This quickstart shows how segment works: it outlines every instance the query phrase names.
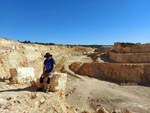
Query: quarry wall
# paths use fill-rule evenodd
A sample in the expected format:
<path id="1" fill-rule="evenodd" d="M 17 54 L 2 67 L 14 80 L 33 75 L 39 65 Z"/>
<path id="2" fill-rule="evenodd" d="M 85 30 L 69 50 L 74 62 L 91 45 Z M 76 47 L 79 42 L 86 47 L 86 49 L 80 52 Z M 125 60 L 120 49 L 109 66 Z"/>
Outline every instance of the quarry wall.
<path id="1" fill-rule="evenodd" d="M 99 48 L 94 51 L 94 52 L 105 53 L 106 53 L 113 49 L 113 46 L 103 46 Z"/>
<path id="2" fill-rule="evenodd" d="M 146 83 L 150 84 L 150 64 L 146 63 L 144 64 L 133 64 L 125 63 L 127 64 L 119 63 L 95 63 L 97 62 L 89 63 L 82 63 L 76 62 L 72 64 L 71 64 L 69 68 L 77 74 L 90 76 L 91 77 L 102 78 L 106 78 L 120 82 L 133 82 L 141 84 Z M 81 65 L 78 65 L 79 64 Z"/>
<path id="3" fill-rule="evenodd" d="M 150 44 L 134 45 L 129 45 L 124 47 L 122 46 L 118 43 L 114 43 L 114 50 L 119 53 L 141 53 L 150 52 Z"/>
<path id="4" fill-rule="evenodd" d="M 149 46 L 150 45 L 135 45 L 127 49 L 124 49 L 127 47 L 121 47 L 120 45 L 116 44 L 115 45 L 115 51 L 120 52 L 122 52 L 120 53 L 109 52 L 109 59 L 119 63 L 111 63 L 107 62 L 101 63 L 97 62 L 89 63 L 81 63 L 78 66 L 76 62 L 69 66 L 71 70 L 78 74 L 91 76 L 92 77 L 98 77 L 107 78 L 118 81 L 123 82 L 149 83 L 150 83 L 150 64 L 148 63 L 142 63 L 145 62 L 150 62 L 150 56 L 148 52 L 150 51 Z M 53 45 L 49 46 L 34 44 L 24 44 L 19 42 L 6 39 L 2 38 L 0 38 L 0 78 L 5 78 L 3 77 L 9 78 L 10 76 L 10 70 L 11 68 L 24 67 L 33 67 L 34 69 L 35 77 L 38 78 L 41 74 L 43 65 L 44 57 L 43 57 L 46 52 L 48 52 L 52 53 L 54 58 L 55 58 L 57 65 L 56 71 L 60 72 L 60 70 L 63 66 L 64 62 L 68 60 L 67 59 L 73 55 L 78 55 L 92 53 L 94 49 L 85 47 L 77 46 L 73 46 Z M 121 53 L 125 51 L 126 54 Z M 129 62 L 133 62 L 132 64 Z M 144 51 L 145 53 L 142 52 Z"/>
<path id="5" fill-rule="evenodd" d="M 11 68 L 24 67 L 33 67 L 35 72 L 35 76 L 38 77 L 41 75 L 42 71 L 43 64 L 44 60 L 44 56 L 46 52 L 50 52 L 53 56 L 53 57 L 56 61 L 57 65 L 56 71 L 59 72 L 63 65 L 63 64 L 67 59 L 69 57 L 73 55 L 77 55 L 86 54 L 93 52 L 93 49 L 86 47 L 76 46 L 72 46 L 54 45 L 47 45 L 31 44 L 27 44 L 21 43 L 17 41 L 14 41 L 3 38 L 0 37 L 0 78 L 9 78 L 10 76 L 10 70 Z"/>
<path id="6" fill-rule="evenodd" d="M 117 53 L 110 51 L 108 53 L 108 59 L 115 62 L 126 63 L 150 63 L 150 53 L 124 53 L 126 54 L 122 53 Z"/>

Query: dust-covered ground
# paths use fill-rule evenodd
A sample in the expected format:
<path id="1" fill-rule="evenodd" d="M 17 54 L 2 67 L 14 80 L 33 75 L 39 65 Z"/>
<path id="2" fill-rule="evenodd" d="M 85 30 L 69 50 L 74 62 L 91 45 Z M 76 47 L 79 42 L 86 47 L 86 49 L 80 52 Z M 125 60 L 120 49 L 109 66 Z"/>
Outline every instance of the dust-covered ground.
<path id="1" fill-rule="evenodd" d="M 66 106 L 65 101 L 63 98 L 62 94 L 59 93 L 61 92 L 51 92 L 47 93 L 43 92 L 38 92 L 36 91 L 36 87 L 32 86 L 22 85 L 13 84 L 15 85 L 10 85 L 4 82 L 0 82 L 0 113 L 62 113 L 66 112 Z"/>
<path id="2" fill-rule="evenodd" d="M 68 76 L 67 86 L 66 91 L 66 96 L 67 104 L 68 104 L 74 108 L 79 112 L 86 110 L 90 112 L 92 112 L 96 111 L 99 107 L 103 107 L 107 109 L 105 110 L 111 111 L 114 109 L 122 111 L 123 113 L 128 110 L 132 111 L 134 113 L 150 113 L 150 87 L 142 86 L 121 86 L 117 84 L 92 78 L 85 76 L 79 78 L 71 77 L 73 76 Z"/>
<path id="3" fill-rule="evenodd" d="M 102 107 L 106 108 L 109 112 L 115 109 L 124 113 L 128 110 L 133 112 L 134 113 L 150 113 L 150 88 L 149 86 L 131 85 L 124 85 L 126 86 L 118 85 L 118 84 L 98 79 L 80 75 L 74 74 L 67 68 L 66 70 L 72 74 L 70 75 L 75 75 L 73 76 L 68 76 L 66 91 L 66 97 L 67 103 L 79 112 L 86 110 L 87 111 L 91 112 L 95 112 L 98 108 Z M 66 66 L 72 64 L 70 63 L 74 61 L 87 62 L 91 62 L 91 60 L 89 57 L 83 56 L 78 56 L 78 58 L 76 57 L 77 60 L 73 60 L 76 58 L 72 58 L 70 61 L 66 62 Z M 101 60 L 100 58 L 100 62 L 104 62 Z"/>

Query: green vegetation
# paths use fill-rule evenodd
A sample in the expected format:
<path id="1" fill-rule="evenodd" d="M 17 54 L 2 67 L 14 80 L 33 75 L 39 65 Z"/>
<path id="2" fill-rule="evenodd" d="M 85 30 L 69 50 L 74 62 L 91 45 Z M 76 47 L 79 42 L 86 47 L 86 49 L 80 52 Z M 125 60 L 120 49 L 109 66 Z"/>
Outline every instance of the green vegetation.
<path id="1" fill-rule="evenodd" d="M 103 46 L 104 45 L 80 45 L 78 46 L 88 47 L 95 48 L 99 48 Z"/>
<path id="2" fill-rule="evenodd" d="M 60 44 L 50 43 L 43 43 L 35 42 L 31 42 L 26 40 L 22 42 L 18 40 L 16 40 L 22 43 L 28 44 L 32 43 L 30 44 L 34 44 L 47 45 L 62 45 L 64 44 Z M 65 45 L 72 46 L 81 46 L 85 47 L 98 48 L 102 47 L 104 45 L 73 45 L 67 44 Z"/>
<path id="3" fill-rule="evenodd" d="M 125 42 L 127 43 L 123 42 L 116 42 L 118 43 L 122 46 L 125 47 L 131 45 L 138 45 L 134 43 Z"/>
<path id="4" fill-rule="evenodd" d="M 18 42 L 24 43 L 28 43 L 26 44 L 30 43 L 35 44 L 48 45 L 56 45 L 53 43 L 44 43 L 34 42 L 26 41 L 26 40 L 22 42 L 20 41 Z"/>

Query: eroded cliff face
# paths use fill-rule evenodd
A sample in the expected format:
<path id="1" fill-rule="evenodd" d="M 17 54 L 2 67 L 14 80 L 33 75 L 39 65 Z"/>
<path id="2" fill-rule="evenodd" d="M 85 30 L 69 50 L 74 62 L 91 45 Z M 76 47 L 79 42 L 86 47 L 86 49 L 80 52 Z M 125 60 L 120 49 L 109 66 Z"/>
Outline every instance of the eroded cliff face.
<path id="1" fill-rule="evenodd" d="M 10 76 L 10 68 L 25 67 L 33 67 L 35 71 L 35 76 L 38 77 L 41 75 L 42 71 L 42 67 L 44 59 L 44 56 L 46 52 L 50 52 L 53 56 L 53 57 L 56 61 L 57 65 L 56 71 L 59 72 L 62 67 L 64 62 L 71 56 L 76 55 L 87 54 L 94 51 L 93 50 L 93 49 L 85 47 L 77 46 L 72 46 L 54 45 L 50 45 L 52 46 L 46 45 L 30 44 L 26 44 L 15 41 L 10 40 L 3 38 L 0 37 L 0 78 L 7 77 L 5 78 L 9 78 Z"/>

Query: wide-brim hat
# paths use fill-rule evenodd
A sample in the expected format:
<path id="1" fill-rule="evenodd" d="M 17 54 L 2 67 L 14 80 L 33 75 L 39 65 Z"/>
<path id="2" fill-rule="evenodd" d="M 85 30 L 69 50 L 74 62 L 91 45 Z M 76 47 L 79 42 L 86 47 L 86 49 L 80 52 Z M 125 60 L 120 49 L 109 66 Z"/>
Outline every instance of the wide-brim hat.
<path id="1" fill-rule="evenodd" d="M 51 55 L 48 51 L 44 56 L 44 57 L 51 56 L 52 56 L 52 53 Z"/>

